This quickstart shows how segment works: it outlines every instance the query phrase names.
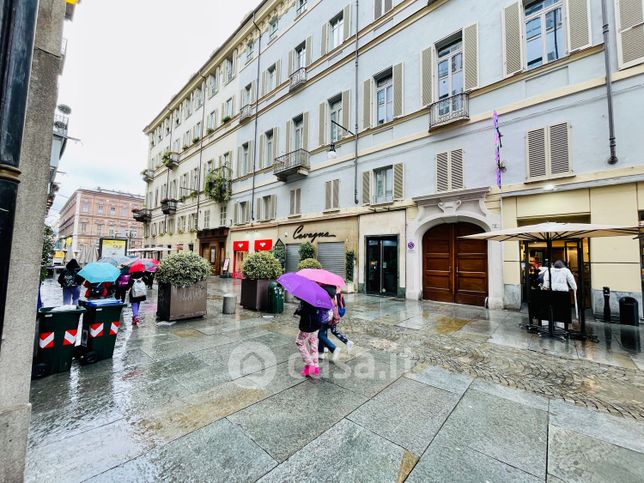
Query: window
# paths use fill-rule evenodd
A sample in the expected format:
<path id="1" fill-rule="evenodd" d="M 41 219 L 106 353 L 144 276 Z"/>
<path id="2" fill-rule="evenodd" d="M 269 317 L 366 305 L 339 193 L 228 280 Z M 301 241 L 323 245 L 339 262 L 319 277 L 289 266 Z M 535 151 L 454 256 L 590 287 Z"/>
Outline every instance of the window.
<path id="1" fill-rule="evenodd" d="M 242 101 L 243 105 L 248 105 L 252 104 L 253 100 L 252 84 L 248 84 L 244 89 L 243 93 L 243 97 Z"/>
<path id="2" fill-rule="evenodd" d="M 377 19 L 392 9 L 393 4 L 393 0 L 376 0 L 374 3 L 374 18 Z"/>
<path id="3" fill-rule="evenodd" d="M 99 202 L 97 212 L 99 215 L 103 215 L 104 213 L 104 206 L 101 202 L 100 204 Z"/>
<path id="4" fill-rule="evenodd" d="M 236 224 L 245 224 L 249 222 L 249 209 L 250 205 L 249 202 L 241 202 L 236 205 Z"/>
<path id="5" fill-rule="evenodd" d="M 289 215 L 293 216 L 294 215 L 298 215 L 301 213 L 300 209 L 301 193 L 301 189 L 298 188 L 290 191 L 290 206 Z"/>
<path id="6" fill-rule="evenodd" d="M 463 92 L 463 56 L 462 41 L 459 37 L 459 39 L 442 48 L 438 48 L 437 74 L 438 84 L 438 99 L 442 100 Z M 452 111 L 460 111 L 462 108 L 462 96 L 458 96 L 449 101 L 441 102 L 438 107 L 439 111 L 439 115 L 445 115 Z"/>
<path id="7" fill-rule="evenodd" d="M 191 132 L 192 131 L 188 130 L 184 133 L 183 140 L 183 145 L 184 149 L 188 147 L 192 144 L 191 141 Z"/>
<path id="8" fill-rule="evenodd" d="M 307 0 L 297 0 L 296 3 L 296 15 L 300 15 L 306 11 L 307 4 Z"/>
<path id="9" fill-rule="evenodd" d="M 334 143 L 341 139 L 343 134 L 341 128 L 337 125 L 333 123 L 342 124 L 342 97 L 340 96 L 330 101 L 329 100 L 330 115 L 329 119 L 330 129 L 330 142 Z"/>
<path id="10" fill-rule="evenodd" d="M 194 140 L 195 139 L 200 139 L 202 134 L 201 123 L 202 122 L 199 122 L 194 126 L 193 131 L 193 142 Z"/>
<path id="11" fill-rule="evenodd" d="M 390 72 L 388 74 L 376 80 L 376 95 L 377 117 L 377 124 L 383 124 L 393 120 L 393 93 L 392 76 Z"/>
<path id="12" fill-rule="evenodd" d="M 344 23 L 343 14 L 341 13 L 329 22 L 329 42 L 328 51 L 332 50 L 340 45 L 343 41 L 343 35 Z"/>
<path id="13" fill-rule="evenodd" d="M 220 207 L 220 226 L 228 226 L 227 221 L 227 205 L 225 204 L 221 204 Z"/>
<path id="14" fill-rule="evenodd" d="M 297 47 L 296 46 L 295 53 L 293 71 L 306 67 L 306 42 L 304 42 Z"/>
<path id="15" fill-rule="evenodd" d="M 175 153 L 179 153 L 181 149 L 180 140 L 178 139 L 176 139 L 173 144 L 173 150 Z"/>
<path id="16" fill-rule="evenodd" d="M 269 32 L 269 40 L 270 40 L 274 39 L 277 35 L 278 27 L 278 19 L 279 18 L 275 17 L 269 22 L 268 34 Z"/>
<path id="17" fill-rule="evenodd" d="M 276 73 L 276 66 L 275 64 L 268 68 L 266 76 L 265 87 L 265 93 L 269 92 L 276 88 L 277 84 Z"/>
<path id="18" fill-rule="evenodd" d="M 325 210 L 338 209 L 339 207 L 339 178 L 331 181 L 327 181 L 325 184 Z"/>
<path id="19" fill-rule="evenodd" d="M 268 195 L 263 197 L 259 200 L 257 216 L 259 220 L 264 221 L 271 220 L 275 218 L 275 210 L 276 196 L 272 195 Z"/>
<path id="20" fill-rule="evenodd" d="M 216 126 L 216 110 L 212 110 L 209 114 L 207 121 L 207 131 L 214 130 Z"/>
<path id="21" fill-rule="evenodd" d="M 244 176 L 249 173 L 250 155 L 250 143 L 246 143 L 242 145 L 240 160 L 239 158 L 238 163 L 238 176 Z"/>
<path id="22" fill-rule="evenodd" d="M 205 210 L 204 213 L 204 226 L 203 224 L 204 229 L 206 229 L 210 228 L 210 210 Z"/>
<path id="23" fill-rule="evenodd" d="M 115 216 L 116 214 L 116 208 L 114 207 L 110 207 L 110 216 Z"/>
<path id="24" fill-rule="evenodd" d="M 265 161 L 265 166 L 267 167 L 273 165 L 273 148 L 274 150 L 273 139 L 274 138 L 273 129 L 265 133 L 265 139 L 264 154 L 263 158 Z"/>
<path id="25" fill-rule="evenodd" d="M 98 236 L 102 235 L 103 224 L 96 224 L 96 233 Z"/>
<path id="26" fill-rule="evenodd" d="M 525 21 L 525 45 L 528 69 L 534 68 L 561 58 L 566 51 L 562 12 L 562 0 L 538 0 L 526 4 L 524 9 Z"/>
<path id="27" fill-rule="evenodd" d="M 223 166 L 230 168 L 231 168 L 231 152 L 227 152 L 223 154 Z"/>
<path id="28" fill-rule="evenodd" d="M 198 168 L 194 168 L 192 172 L 191 189 L 195 191 L 199 191 L 199 168 L 197 167 Z"/>
<path id="29" fill-rule="evenodd" d="M 393 166 L 374 170 L 374 179 L 375 183 L 374 198 L 373 203 L 375 204 L 392 202 L 393 198 Z"/>
<path id="30" fill-rule="evenodd" d="M 440 153 L 436 155 L 436 191 L 439 192 L 462 189 L 464 188 L 463 159 L 463 150 L 459 149 L 450 152 Z"/>
<path id="31" fill-rule="evenodd" d="M 120 216 L 122 217 L 126 217 L 127 215 L 127 209 L 125 207 L 121 207 L 120 210 Z"/>
<path id="32" fill-rule="evenodd" d="M 176 126 L 180 125 L 181 121 L 181 117 L 180 110 L 179 108 L 177 109 L 175 109 L 174 114 L 175 126 Z"/>
<path id="33" fill-rule="evenodd" d="M 230 82 L 234 79 L 235 75 L 234 68 L 235 70 L 234 61 L 232 57 L 227 59 L 224 62 L 224 76 L 225 82 L 226 84 Z"/>
<path id="34" fill-rule="evenodd" d="M 253 59 L 254 53 L 254 41 L 249 41 L 246 46 L 246 62 L 248 62 Z"/>
<path id="35" fill-rule="evenodd" d="M 88 223 L 86 222 L 81 222 L 80 225 L 80 233 L 85 234 L 87 231 L 87 227 Z"/>
<path id="36" fill-rule="evenodd" d="M 527 178 L 538 178 L 547 177 L 555 175 L 563 175 L 571 173 L 569 143 L 569 128 L 568 123 L 562 123 L 550 126 L 543 128 L 528 131 L 527 136 L 527 148 L 528 174 Z"/>
<path id="37" fill-rule="evenodd" d="M 294 150 L 304 149 L 304 128 L 303 115 L 298 118 L 293 120 L 294 145 Z"/>
<path id="38" fill-rule="evenodd" d="M 203 105 L 203 101 L 202 90 L 198 87 L 193 93 L 193 100 L 194 108 L 195 110 L 199 108 Z"/>
<path id="39" fill-rule="evenodd" d="M 210 98 L 216 94 L 218 90 L 217 83 L 218 85 L 218 79 L 217 75 L 213 74 L 211 74 L 208 78 L 208 92 L 209 98 Z"/>
<path id="40" fill-rule="evenodd" d="M 230 118 L 232 117 L 233 107 L 233 101 L 232 96 L 231 98 L 227 99 L 224 105 L 224 113 L 223 117 L 226 117 Z"/>
<path id="41" fill-rule="evenodd" d="M 108 232 L 108 236 L 110 237 L 114 237 L 115 235 L 114 229 L 113 228 L 109 228 Z"/>
<path id="42" fill-rule="evenodd" d="M 89 202 L 87 201 L 83 201 L 82 204 L 82 212 L 85 213 L 89 213 Z"/>

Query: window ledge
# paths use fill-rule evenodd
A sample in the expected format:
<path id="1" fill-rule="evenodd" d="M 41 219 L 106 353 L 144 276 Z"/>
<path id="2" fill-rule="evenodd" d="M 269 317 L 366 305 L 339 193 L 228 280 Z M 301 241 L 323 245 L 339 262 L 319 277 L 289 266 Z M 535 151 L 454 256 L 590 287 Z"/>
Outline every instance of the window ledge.
<path id="1" fill-rule="evenodd" d="M 303 216 L 300 214 L 292 214 L 288 216 L 288 219 L 295 219 L 300 218 Z"/>
<path id="2" fill-rule="evenodd" d="M 569 179 L 576 177 L 576 173 L 570 172 L 556 175 L 544 176 L 532 178 L 528 178 L 524 180 L 524 184 L 533 184 L 545 182 L 554 180 Z"/>
<path id="3" fill-rule="evenodd" d="M 323 214 L 330 214 L 340 212 L 340 208 L 331 208 L 323 210 Z"/>
<path id="4" fill-rule="evenodd" d="M 389 206 L 394 204 L 394 200 L 386 200 L 388 201 L 375 202 L 371 202 L 370 205 L 371 206 L 375 208 Z"/>

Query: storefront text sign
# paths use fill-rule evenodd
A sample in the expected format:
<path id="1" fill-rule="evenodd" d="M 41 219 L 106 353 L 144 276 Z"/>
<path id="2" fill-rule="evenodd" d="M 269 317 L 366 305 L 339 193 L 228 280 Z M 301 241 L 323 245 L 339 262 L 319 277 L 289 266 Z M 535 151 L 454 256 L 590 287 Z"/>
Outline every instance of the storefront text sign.
<path id="1" fill-rule="evenodd" d="M 249 241 L 236 241 L 238 242 L 234 242 L 233 247 L 234 251 L 248 251 L 249 249 Z"/>
<path id="2" fill-rule="evenodd" d="M 271 239 L 267 239 L 263 240 L 255 240 L 254 245 L 255 251 L 266 251 L 271 250 L 273 245 Z"/>
<path id="3" fill-rule="evenodd" d="M 293 236 L 294 240 L 309 240 L 313 243 L 316 239 L 321 238 L 336 238 L 336 234 L 331 234 L 328 232 L 304 232 L 304 226 L 300 224 L 295 230 Z"/>

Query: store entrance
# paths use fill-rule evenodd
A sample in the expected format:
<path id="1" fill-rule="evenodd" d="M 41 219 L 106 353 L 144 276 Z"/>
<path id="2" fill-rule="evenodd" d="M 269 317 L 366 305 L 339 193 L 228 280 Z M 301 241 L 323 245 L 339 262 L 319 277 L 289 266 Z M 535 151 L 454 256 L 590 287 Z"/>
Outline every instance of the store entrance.
<path id="1" fill-rule="evenodd" d="M 397 296 L 398 288 L 398 261 L 399 253 L 397 236 L 388 236 L 384 237 L 367 237 L 366 240 L 367 251 L 366 256 L 366 292 L 369 294 Z"/>

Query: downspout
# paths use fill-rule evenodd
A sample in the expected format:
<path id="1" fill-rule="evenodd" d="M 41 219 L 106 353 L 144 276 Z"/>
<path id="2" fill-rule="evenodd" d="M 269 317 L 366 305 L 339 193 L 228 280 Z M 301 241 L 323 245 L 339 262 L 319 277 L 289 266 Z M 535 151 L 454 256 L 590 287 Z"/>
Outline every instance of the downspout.
<path id="1" fill-rule="evenodd" d="M 254 130 L 253 153 L 252 180 L 251 203 L 251 223 L 255 221 L 255 200 L 256 178 L 256 171 L 257 149 L 258 119 L 260 76 L 261 46 L 261 39 L 262 33 L 255 21 L 256 13 L 254 10 L 252 20 L 259 34 L 258 37 L 258 46 L 257 67 L 255 92 L 251 93 L 255 96 L 255 109 Z"/>
<path id="2" fill-rule="evenodd" d="M 205 110 L 206 106 L 206 92 L 205 90 L 207 85 L 205 76 L 200 73 L 200 76 L 203 80 L 201 94 L 202 92 L 202 117 L 200 139 L 199 168 L 196 190 L 197 192 L 197 206 L 195 228 L 198 234 L 199 228 L 199 211 L 200 207 L 201 185 L 202 181 L 201 177 L 202 171 L 202 163 L 204 143 Z M 196 253 L 200 253 L 200 249 L 199 251 Z"/>
<path id="3" fill-rule="evenodd" d="M 610 58 L 609 45 L 609 30 L 608 13 L 606 0 L 602 0 L 602 15 L 603 31 L 604 53 L 604 57 L 606 80 L 606 84 L 608 111 L 609 135 L 609 140 L 610 156 L 608 160 L 608 164 L 615 164 L 618 162 L 618 158 L 616 154 L 616 146 L 614 122 L 614 112 L 613 103 L 612 84 Z"/>
<path id="4" fill-rule="evenodd" d="M 355 25 L 356 32 L 355 33 L 355 119 L 354 136 L 355 140 L 354 145 L 354 202 L 357 206 L 359 204 L 358 195 L 358 146 L 359 130 L 358 121 L 359 113 L 358 100 L 359 78 L 359 0 L 356 0 Z"/>

